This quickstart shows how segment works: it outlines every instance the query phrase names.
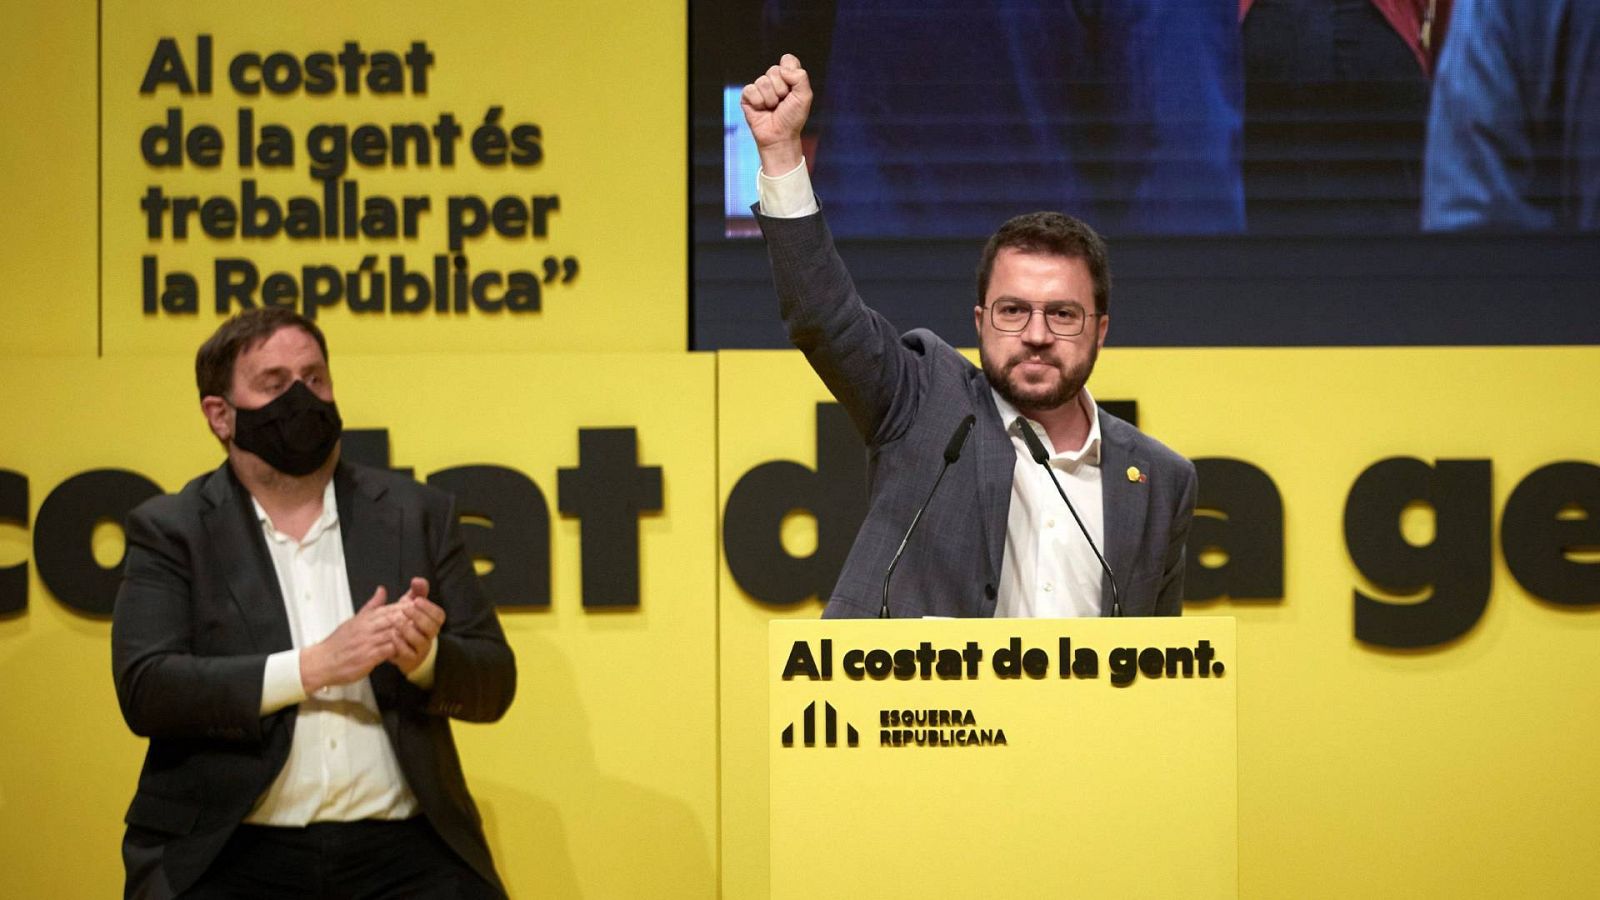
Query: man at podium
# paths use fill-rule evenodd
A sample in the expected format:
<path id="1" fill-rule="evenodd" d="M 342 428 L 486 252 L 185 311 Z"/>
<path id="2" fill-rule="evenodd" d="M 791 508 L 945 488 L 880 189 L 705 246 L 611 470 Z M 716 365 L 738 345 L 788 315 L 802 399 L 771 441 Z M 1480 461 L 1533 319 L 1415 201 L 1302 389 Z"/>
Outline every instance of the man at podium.
<path id="1" fill-rule="evenodd" d="M 974 319 L 981 369 L 927 329 L 901 333 L 862 300 L 836 250 L 809 180 L 800 140 L 813 97 L 807 74 L 793 54 L 744 88 L 740 102 L 761 156 L 756 216 L 767 242 L 782 315 L 790 338 L 851 417 L 869 446 L 869 509 L 824 612 L 824 617 L 1049 617 L 1180 615 L 1187 534 L 1195 504 L 1196 476 L 1191 462 L 1097 406 L 1086 385 L 1108 330 L 1110 273 L 1105 243 L 1087 224 L 1064 214 L 1044 212 L 1016 216 L 991 236 L 980 259 Z"/>

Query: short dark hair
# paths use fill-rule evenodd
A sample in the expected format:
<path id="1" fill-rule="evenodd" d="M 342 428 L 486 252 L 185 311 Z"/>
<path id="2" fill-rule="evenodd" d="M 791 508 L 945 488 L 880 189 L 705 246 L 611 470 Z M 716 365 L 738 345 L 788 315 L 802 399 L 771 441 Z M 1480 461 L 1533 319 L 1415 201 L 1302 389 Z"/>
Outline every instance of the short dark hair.
<path id="1" fill-rule="evenodd" d="M 278 307 L 259 307 L 243 311 L 225 321 L 199 348 L 195 362 L 196 379 L 200 396 L 227 396 L 231 390 L 235 364 L 240 354 L 266 340 L 281 329 L 288 327 L 299 328 L 315 339 L 326 362 L 328 353 L 325 337 L 313 321 L 289 309 Z"/>
<path id="2" fill-rule="evenodd" d="M 1026 253 L 1082 259 L 1088 268 L 1094 287 L 1095 312 L 1104 314 L 1108 309 L 1111 280 L 1107 249 L 1104 240 L 1088 225 L 1079 219 L 1056 212 L 1035 212 L 1017 216 L 1007 221 L 989 239 L 984 249 L 977 273 L 977 297 L 979 306 L 984 306 L 995 258 L 1000 250 L 1010 248 Z"/>

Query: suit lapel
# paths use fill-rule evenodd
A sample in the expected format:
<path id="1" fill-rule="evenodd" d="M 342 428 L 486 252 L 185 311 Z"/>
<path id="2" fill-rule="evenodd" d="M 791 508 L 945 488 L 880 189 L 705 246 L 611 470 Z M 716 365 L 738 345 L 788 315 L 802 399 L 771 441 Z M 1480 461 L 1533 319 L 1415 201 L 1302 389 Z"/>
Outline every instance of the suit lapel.
<path id="1" fill-rule="evenodd" d="M 379 480 L 366 478 L 358 469 L 341 463 L 336 469 L 334 482 L 340 532 L 353 611 L 364 605 L 377 587 L 382 586 L 388 591 L 388 603 L 397 600 L 408 587 L 408 578 L 400 573 L 402 528 L 398 511 L 386 498 L 386 488 Z M 401 674 L 395 666 L 384 664 L 371 671 L 370 680 L 381 707 L 391 707 Z"/>
<path id="2" fill-rule="evenodd" d="M 248 494 L 225 463 L 206 481 L 203 493 L 210 505 L 201 515 L 226 579 L 232 599 L 239 616 L 245 623 L 250 642 L 257 652 L 270 653 L 293 648 L 293 642 L 281 589 L 261 532 L 260 523 Z"/>
<path id="3" fill-rule="evenodd" d="M 983 521 L 987 583 L 997 591 L 1003 559 L 1013 475 L 1016 462 L 1016 453 L 984 379 L 980 373 L 974 382 L 977 386 L 973 403 L 977 424 L 973 434 L 979 477 L 978 494 Z M 993 617 L 996 597 L 992 594 L 981 598 L 981 616 Z"/>
<path id="4" fill-rule="evenodd" d="M 1149 501 L 1148 484 L 1129 477 L 1130 467 L 1147 476 L 1150 471 L 1148 461 L 1137 452 L 1120 422 L 1101 412 L 1100 417 L 1102 436 L 1101 466 L 1103 518 L 1105 542 L 1104 555 L 1115 576 L 1119 591 L 1126 592 L 1131 585 L 1140 536 L 1144 530 Z M 1108 582 L 1102 589 L 1102 615 L 1110 616 L 1113 610 L 1111 589 Z M 1122 612 L 1130 613 L 1125 598 Z"/>

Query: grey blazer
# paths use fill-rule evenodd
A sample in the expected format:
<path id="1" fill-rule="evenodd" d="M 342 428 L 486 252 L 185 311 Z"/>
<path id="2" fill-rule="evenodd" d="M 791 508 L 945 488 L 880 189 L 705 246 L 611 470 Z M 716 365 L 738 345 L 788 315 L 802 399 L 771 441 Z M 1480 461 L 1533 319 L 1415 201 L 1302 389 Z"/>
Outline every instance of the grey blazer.
<path id="1" fill-rule="evenodd" d="M 782 316 L 791 339 L 851 417 L 868 445 L 868 511 L 824 612 L 824 617 L 866 617 L 878 615 L 884 574 L 914 514 L 938 474 L 946 444 L 961 418 L 973 414 L 977 420 L 960 460 L 950 468 L 897 567 L 890 590 L 891 616 L 994 616 L 1016 456 L 983 373 L 937 336 L 921 328 L 902 335 L 860 299 L 820 213 L 795 220 L 759 216 L 771 260 Z M 1101 410 L 1105 558 L 1115 574 L 1124 616 L 1179 615 L 1181 610 L 1186 541 L 1197 491 L 1193 464 L 1132 426 Z M 1102 579 L 1102 611 L 1112 612 L 1110 584 Z M 1129 481 L 1124 472 L 1136 465 L 1147 481 Z"/>
<path id="2" fill-rule="evenodd" d="M 153 498 L 129 514 L 125 576 L 114 607 L 112 660 L 119 702 L 130 729 L 151 740 L 137 790 L 127 812 L 124 846 L 128 896 L 154 897 L 181 893 L 196 882 L 287 759 L 297 706 L 260 716 L 261 683 L 268 654 L 293 647 L 286 608 L 250 498 L 226 463 L 174 494 Z M 446 610 L 447 619 L 439 635 L 433 687 L 425 692 L 388 662 L 369 675 L 392 747 L 423 813 L 445 842 L 491 884 L 501 889 L 475 807 L 463 778 L 448 718 L 492 722 L 507 710 L 516 689 L 515 661 L 491 605 L 482 593 L 457 529 L 451 497 L 392 473 L 341 463 L 333 478 L 352 600 L 359 607 L 379 584 L 398 599 L 414 574 L 430 579 L 430 596 Z"/>

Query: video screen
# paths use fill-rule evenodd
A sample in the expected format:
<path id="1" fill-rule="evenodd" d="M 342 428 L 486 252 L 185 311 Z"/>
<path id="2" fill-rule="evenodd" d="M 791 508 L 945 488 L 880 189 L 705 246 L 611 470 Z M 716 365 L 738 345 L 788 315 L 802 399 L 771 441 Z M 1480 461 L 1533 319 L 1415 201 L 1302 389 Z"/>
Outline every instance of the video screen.
<path id="1" fill-rule="evenodd" d="M 1528 266 L 1550 260 L 1570 278 L 1570 249 L 1600 232 L 1600 0 L 1064 0 L 1060 2 L 827 0 L 694 0 L 691 4 L 697 288 L 726 285 L 739 257 L 716 253 L 719 241 L 737 242 L 759 234 L 752 214 L 758 161 L 738 103 L 741 88 L 787 52 L 800 57 L 817 94 L 804 138 L 812 180 L 834 235 L 844 242 L 980 240 L 1013 214 L 1046 208 L 1074 214 L 1111 238 L 1164 239 L 1154 255 L 1171 255 L 1184 239 L 1221 241 L 1186 246 L 1249 259 L 1230 269 L 1195 268 L 1195 275 L 1254 278 L 1288 242 L 1333 238 L 1369 242 L 1428 235 L 1561 235 L 1568 239 L 1534 248 Z M 1429 254 L 1461 254 L 1462 265 L 1484 254 L 1481 242 L 1424 243 Z M 1497 335 L 1447 323 L 1441 342 L 1486 342 Z M 1332 333 L 1311 336 L 1310 343 L 1336 343 Z M 1494 273 L 1517 277 L 1515 261 Z"/>
<path id="2" fill-rule="evenodd" d="M 1451 22 L 1439 0 L 1332 2 L 1328 0 L 1165 0 L 1161 2 L 769 2 L 705 1 L 697 14 L 745 24 L 745 50 L 722 57 L 726 235 L 748 234 L 756 161 L 737 101 L 740 88 L 784 52 L 800 52 L 818 93 L 808 140 L 817 194 L 827 198 L 831 226 L 840 237 L 984 235 L 1016 210 L 1068 209 L 1110 234 L 1328 233 L 1500 227 L 1589 229 L 1600 225 L 1600 209 L 1565 172 L 1575 164 L 1600 165 L 1600 146 L 1563 140 L 1562 124 L 1586 111 L 1573 108 L 1561 34 L 1533 41 L 1550 23 L 1529 13 L 1540 3 L 1466 2 Z M 1542 76 L 1532 108 L 1520 105 L 1530 68 Z"/>

